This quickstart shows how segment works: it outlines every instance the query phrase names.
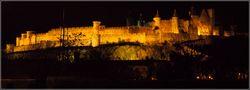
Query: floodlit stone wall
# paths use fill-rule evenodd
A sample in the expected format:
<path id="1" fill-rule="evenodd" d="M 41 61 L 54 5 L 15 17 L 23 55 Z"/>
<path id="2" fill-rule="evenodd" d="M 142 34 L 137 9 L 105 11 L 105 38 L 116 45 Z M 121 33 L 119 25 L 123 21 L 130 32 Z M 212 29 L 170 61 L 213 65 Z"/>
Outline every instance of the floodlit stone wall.
<path id="1" fill-rule="evenodd" d="M 158 14 L 156 17 L 152 18 L 154 22 L 149 22 L 150 26 L 144 27 L 106 27 L 102 25 L 100 21 L 93 21 L 93 26 L 85 27 L 65 27 L 53 28 L 47 32 L 43 33 L 34 33 L 34 31 L 26 31 L 26 33 L 22 33 L 20 37 L 16 37 L 16 45 L 12 46 L 8 45 L 8 52 L 14 52 L 32 50 L 49 48 L 54 47 L 58 47 L 62 46 L 62 38 L 65 45 L 70 46 L 90 46 L 95 47 L 104 44 L 114 43 L 127 42 L 137 42 L 148 45 L 162 43 L 166 41 L 181 41 L 197 39 L 198 37 L 203 35 L 207 36 L 212 35 L 219 36 L 219 29 L 214 27 L 214 17 L 213 10 L 209 9 L 207 14 L 204 9 L 200 17 L 196 15 L 191 15 L 191 20 L 186 20 L 180 19 L 175 15 L 168 20 L 161 20 Z M 225 32 L 223 36 L 228 36 L 233 35 L 233 33 Z M 189 34 L 184 34 L 180 33 L 180 29 L 184 31 L 184 32 Z M 193 28 L 189 29 L 191 25 Z M 198 30 L 192 30 L 196 28 Z M 195 33 L 192 32 L 195 31 Z M 64 35 L 63 33 L 64 30 Z"/>

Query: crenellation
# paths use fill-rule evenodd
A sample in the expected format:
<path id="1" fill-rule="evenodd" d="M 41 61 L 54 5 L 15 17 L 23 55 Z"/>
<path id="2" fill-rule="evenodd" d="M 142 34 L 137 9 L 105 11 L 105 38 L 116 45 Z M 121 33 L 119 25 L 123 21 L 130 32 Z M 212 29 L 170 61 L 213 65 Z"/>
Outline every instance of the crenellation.
<path id="1" fill-rule="evenodd" d="M 16 37 L 16 46 L 20 46 L 20 37 Z"/>
<path id="2" fill-rule="evenodd" d="M 158 10 L 156 15 L 151 22 L 148 22 L 147 26 L 129 26 L 111 27 L 107 27 L 100 22 L 102 21 L 94 21 L 92 26 L 69 27 L 65 27 L 51 28 L 48 32 L 42 33 L 34 33 L 34 31 L 26 31 L 26 33 L 22 33 L 20 37 L 16 37 L 16 45 L 12 46 L 8 44 L 8 52 L 15 52 L 33 50 L 50 48 L 62 46 L 60 39 L 62 39 L 64 29 L 64 40 L 68 41 L 69 46 L 91 46 L 96 47 L 103 44 L 115 43 L 126 42 L 138 42 L 142 44 L 149 45 L 163 43 L 166 41 L 173 42 L 197 39 L 201 36 L 209 36 L 211 35 L 216 36 L 220 36 L 220 28 L 214 25 L 215 17 L 214 13 L 214 9 L 204 9 L 200 16 L 191 14 L 191 19 L 189 20 L 180 19 L 177 15 L 175 10 L 173 16 L 168 20 L 160 18 Z M 225 32 L 223 36 L 231 36 L 235 34 L 232 32 Z M 75 35 L 83 35 L 81 37 Z M 77 39 L 81 41 L 73 41 Z"/>
<path id="3" fill-rule="evenodd" d="M 26 38 L 26 34 L 24 33 L 21 34 L 21 39 L 22 39 Z"/>

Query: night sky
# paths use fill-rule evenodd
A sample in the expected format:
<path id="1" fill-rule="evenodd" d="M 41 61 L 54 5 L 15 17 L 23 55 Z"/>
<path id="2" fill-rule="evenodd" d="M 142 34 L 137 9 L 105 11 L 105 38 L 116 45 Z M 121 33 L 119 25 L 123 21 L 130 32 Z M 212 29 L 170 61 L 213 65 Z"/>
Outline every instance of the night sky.
<path id="1" fill-rule="evenodd" d="M 2 26 L 1 30 L 2 46 L 4 48 L 6 43 L 15 43 L 15 37 L 20 36 L 20 34 L 28 30 L 32 30 L 38 32 L 46 32 L 50 29 L 62 26 L 62 13 L 64 8 L 65 15 L 64 26 L 91 26 L 93 20 L 98 20 L 102 21 L 102 25 L 111 26 L 126 26 L 126 18 L 131 17 L 137 19 L 141 12 L 146 21 L 152 21 L 152 19 L 155 15 L 158 9 L 161 19 L 169 19 L 173 14 L 174 9 L 178 10 L 177 11 L 177 15 L 182 19 L 188 19 L 188 11 L 192 5 L 200 13 L 203 8 L 214 8 L 215 10 L 216 23 L 223 26 L 224 29 L 228 29 L 226 27 L 231 24 L 235 24 L 239 26 L 239 31 L 244 32 L 248 32 L 249 9 L 248 2 L 168 2 L 120 2 L 26 2 L 2 2 L 1 9 Z"/>

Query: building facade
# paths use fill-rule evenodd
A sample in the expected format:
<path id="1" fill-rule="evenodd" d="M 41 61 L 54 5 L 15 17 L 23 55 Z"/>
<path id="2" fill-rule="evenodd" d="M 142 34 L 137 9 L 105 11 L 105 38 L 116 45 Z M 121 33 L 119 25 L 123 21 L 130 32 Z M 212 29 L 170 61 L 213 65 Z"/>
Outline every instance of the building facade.
<path id="1" fill-rule="evenodd" d="M 188 40 L 192 39 L 196 39 L 200 36 L 218 36 L 220 31 L 216 27 L 214 23 L 214 9 L 203 9 L 200 15 L 190 15 L 191 19 L 189 20 L 179 19 L 177 15 L 175 10 L 172 17 L 168 20 L 161 19 L 158 13 L 158 11 L 152 22 L 148 22 L 149 26 L 132 26 L 110 27 L 106 27 L 99 21 L 93 21 L 93 26 L 83 27 L 64 27 L 54 28 L 45 33 L 36 33 L 33 31 L 26 31 L 26 33 L 22 33 L 20 37 L 16 37 L 16 44 L 7 44 L 6 52 L 15 52 L 33 50 L 50 48 L 63 46 L 61 42 L 64 42 L 64 45 L 73 46 L 89 46 L 96 47 L 100 45 L 113 43 L 126 42 L 136 42 L 141 43 L 147 45 L 162 43 L 168 41 Z M 63 41 L 61 40 L 63 36 Z"/>

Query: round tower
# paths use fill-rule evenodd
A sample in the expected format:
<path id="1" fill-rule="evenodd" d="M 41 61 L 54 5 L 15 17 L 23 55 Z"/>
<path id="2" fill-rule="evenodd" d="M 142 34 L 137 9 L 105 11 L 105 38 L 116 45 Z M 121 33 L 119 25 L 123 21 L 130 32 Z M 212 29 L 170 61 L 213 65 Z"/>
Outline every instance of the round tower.
<path id="1" fill-rule="evenodd" d="M 21 34 L 20 46 L 25 45 L 26 45 L 25 38 L 26 40 L 26 34 L 24 33 Z"/>
<path id="2" fill-rule="evenodd" d="M 161 19 L 159 16 L 158 9 L 156 15 L 153 19 L 154 21 L 154 27 L 160 27 L 160 23 Z"/>
<path id="3" fill-rule="evenodd" d="M 34 32 L 35 31 L 26 31 L 26 40 L 27 44 L 31 44 L 31 38 Z"/>
<path id="4" fill-rule="evenodd" d="M 21 39 L 25 39 L 26 38 L 26 34 L 24 33 L 21 34 Z"/>
<path id="5" fill-rule="evenodd" d="M 92 41 L 91 40 L 92 44 L 92 47 L 95 47 L 99 45 L 100 41 L 100 36 L 98 31 L 101 23 L 100 21 L 93 21 L 93 28 Z"/>
<path id="6" fill-rule="evenodd" d="M 26 31 L 27 35 L 27 38 L 30 38 L 33 34 L 34 31 Z"/>
<path id="7" fill-rule="evenodd" d="M 214 30 L 215 30 L 215 13 L 213 12 L 215 12 L 213 8 L 209 9 L 207 9 L 207 10 L 210 20 L 209 19 L 211 26 L 210 35 L 212 35 Z"/>
<path id="8" fill-rule="evenodd" d="M 98 30 L 101 23 L 100 21 L 93 21 L 93 28 L 94 30 Z"/>
<path id="9" fill-rule="evenodd" d="M 179 33 L 178 22 L 178 18 L 176 13 L 176 9 L 175 8 L 173 16 L 171 21 L 172 33 Z"/>
<path id="10" fill-rule="evenodd" d="M 20 37 L 16 37 L 16 46 L 20 46 Z"/>

